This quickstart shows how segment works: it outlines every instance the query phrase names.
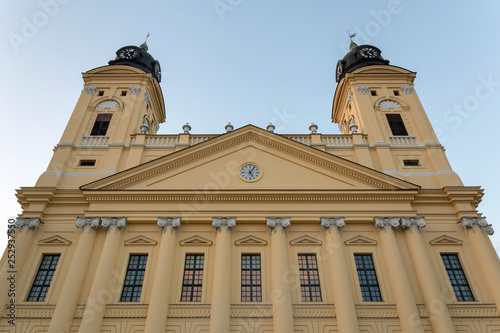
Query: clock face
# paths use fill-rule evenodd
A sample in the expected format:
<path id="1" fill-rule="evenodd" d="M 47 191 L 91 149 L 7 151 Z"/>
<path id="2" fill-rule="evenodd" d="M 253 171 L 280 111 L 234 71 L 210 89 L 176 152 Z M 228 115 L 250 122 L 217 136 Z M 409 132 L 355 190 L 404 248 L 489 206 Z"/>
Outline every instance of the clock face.
<path id="1" fill-rule="evenodd" d="M 154 70 L 155 74 L 158 79 L 159 82 L 161 82 L 161 69 L 160 65 L 158 61 L 156 61 L 154 68 Z"/>
<path id="2" fill-rule="evenodd" d="M 240 174 L 243 179 L 248 180 L 254 180 L 258 178 L 260 174 L 260 171 L 258 167 L 252 164 L 247 164 L 241 168 Z"/>
<path id="3" fill-rule="evenodd" d="M 138 52 L 137 49 L 131 48 L 124 48 L 118 52 L 118 56 L 123 59 L 133 59 L 137 57 L 138 56 Z"/>
<path id="4" fill-rule="evenodd" d="M 362 57 L 367 58 L 374 58 L 378 56 L 378 51 L 375 49 L 371 47 L 364 47 L 359 50 L 359 53 Z"/>
<path id="5" fill-rule="evenodd" d="M 340 78 L 341 74 L 342 76 L 343 70 L 343 65 L 341 60 L 339 60 L 337 64 L 336 71 L 336 82 L 339 82 Z"/>

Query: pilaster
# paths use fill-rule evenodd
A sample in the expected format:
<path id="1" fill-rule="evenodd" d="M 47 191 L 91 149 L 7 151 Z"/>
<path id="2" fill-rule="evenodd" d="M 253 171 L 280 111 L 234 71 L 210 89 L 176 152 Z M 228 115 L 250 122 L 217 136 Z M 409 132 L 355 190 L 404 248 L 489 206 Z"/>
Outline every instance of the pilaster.
<path id="1" fill-rule="evenodd" d="M 173 268 L 176 256 L 177 231 L 181 224 L 181 217 L 169 218 L 159 217 L 157 224 L 161 229 L 161 236 L 159 250 L 153 282 L 147 315 L 145 329 L 145 333 L 164 333 L 166 329 L 168 309 L 172 285 Z"/>
<path id="2" fill-rule="evenodd" d="M 210 332 L 214 333 L 219 332 L 230 332 L 230 318 L 231 300 L 230 295 L 231 287 L 231 277 L 232 273 L 231 264 L 232 260 L 231 255 L 231 231 L 236 225 L 236 217 L 224 218 L 218 218 L 214 217 L 212 224 L 216 229 L 214 272 L 212 284 L 211 315 L 210 313 Z"/>
<path id="3" fill-rule="evenodd" d="M 400 252 L 396 240 L 393 229 L 401 226 L 397 217 L 384 217 L 386 218 L 375 217 L 375 226 L 379 232 L 381 246 L 385 263 L 387 267 L 389 281 L 395 301 L 402 331 L 409 332 L 422 333 L 423 329 L 422 324 L 416 304 Z"/>
<path id="4" fill-rule="evenodd" d="M 289 278 L 285 278 L 290 275 L 289 269 L 287 251 L 286 230 L 291 224 L 291 217 L 281 218 L 277 218 L 267 217 L 267 225 L 271 231 L 271 262 L 272 266 L 271 271 L 273 294 L 272 292 L 273 314 L 273 332 L 278 333 L 287 333 L 294 332 L 293 311 Z"/>

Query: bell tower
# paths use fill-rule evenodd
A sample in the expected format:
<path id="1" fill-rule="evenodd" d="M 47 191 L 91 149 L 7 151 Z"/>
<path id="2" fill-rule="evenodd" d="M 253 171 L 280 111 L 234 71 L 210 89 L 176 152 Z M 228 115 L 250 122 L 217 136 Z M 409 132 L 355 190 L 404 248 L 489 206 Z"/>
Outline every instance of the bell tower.
<path id="1" fill-rule="evenodd" d="M 156 134 L 160 123 L 164 123 L 166 116 L 163 95 L 159 84 L 161 80 L 161 64 L 150 55 L 146 43 L 140 46 L 125 46 L 116 51 L 116 58 L 107 65 L 83 73 L 84 87 L 60 141 L 55 148 L 53 157 L 47 169 L 38 180 L 37 186 L 46 186 L 71 187 L 76 185 L 75 180 L 80 184 L 98 179 L 117 172 L 125 165 L 130 165 L 127 161 L 131 154 L 128 150 L 136 134 Z"/>
<path id="2" fill-rule="evenodd" d="M 389 61 L 383 58 L 380 49 L 371 45 L 358 45 L 351 41 L 350 50 L 337 64 L 336 73 L 337 88 L 335 92 L 332 110 L 332 121 L 338 124 L 342 134 L 364 134 L 364 143 L 370 147 L 372 165 L 367 165 L 388 174 L 403 178 L 419 184 L 426 179 L 424 175 L 433 175 L 439 181 L 433 186 L 462 185 L 459 177 L 453 172 L 423 107 L 414 88 L 416 73 L 400 67 L 389 65 Z"/>

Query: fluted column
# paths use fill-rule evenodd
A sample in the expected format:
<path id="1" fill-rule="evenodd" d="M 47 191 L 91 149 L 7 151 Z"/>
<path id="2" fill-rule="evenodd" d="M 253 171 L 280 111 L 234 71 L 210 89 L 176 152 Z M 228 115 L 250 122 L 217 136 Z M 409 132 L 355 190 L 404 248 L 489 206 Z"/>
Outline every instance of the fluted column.
<path id="1" fill-rule="evenodd" d="M 494 232 L 493 228 L 488 223 L 484 217 L 463 217 L 459 223 L 467 235 L 467 239 L 468 243 L 471 248 L 474 258 L 481 272 L 481 275 L 486 283 L 490 295 L 496 304 L 498 310 L 500 313 L 500 289 L 498 286 L 500 279 L 500 267 L 498 257 L 493 247 L 491 247 L 490 242 L 487 235 L 492 235 Z"/>
<path id="2" fill-rule="evenodd" d="M 399 222 L 397 217 L 389 218 L 381 218 L 375 217 L 375 225 L 379 231 L 380 237 L 380 241 L 385 263 L 388 269 L 389 274 L 388 276 L 393 296 L 396 302 L 397 310 L 402 330 L 405 332 L 423 332 L 422 324 L 416 304 L 404 265 L 403 261 L 401 257 L 394 233 L 393 228 L 399 227 Z"/>
<path id="3" fill-rule="evenodd" d="M 289 280 L 292 275 L 289 271 L 287 251 L 286 230 L 290 225 L 291 217 L 283 218 L 273 218 L 267 217 L 267 225 L 271 230 L 271 267 L 272 289 L 273 317 L 273 333 L 287 333 L 294 332 L 293 311 L 290 284 Z"/>
<path id="4" fill-rule="evenodd" d="M 177 230 L 181 224 L 181 218 L 158 218 L 158 225 L 161 229 L 162 234 L 152 287 L 145 328 L 145 333 L 164 333 L 166 329 L 167 318 L 169 301 L 170 297 L 172 276 L 176 252 L 176 246 Z"/>
<path id="5" fill-rule="evenodd" d="M 230 297 L 231 281 L 231 230 L 236 224 L 236 218 L 215 218 L 214 216 L 212 225 L 216 228 L 215 255 L 214 266 L 214 274 L 212 284 L 211 309 L 210 320 L 210 333 L 230 332 L 230 309 L 231 301 Z"/>
<path id="6" fill-rule="evenodd" d="M 25 263 L 25 260 L 32 244 L 35 233 L 43 224 L 39 218 L 18 218 L 15 220 L 9 220 L 8 231 L 9 241 L 8 239 L 7 255 L 9 256 L 2 267 L 0 278 L 0 303 L 1 309 L 0 314 L 3 314 L 5 305 L 10 302 L 11 297 L 9 297 L 10 289 L 11 285 L 15 286 L 18 285 L 18 274 Z M 22 298 L 17 289 L 16 298 L 17 299 Z"/>
<path id="7" fill-rule="evenodd" d="M 77 218 L 76 227 L 82 228 L 82 233 L 79 238 L 74 254 L 60 294 L 58 298 L 54 312 L 47 333 L 65 333 L 69 332 L 73 319 L 77 304 L 83 284 L 95 240 L 96 229 L 100 227 L 100 217 L 93 218 Z M 84 230 L 88 228 L 88 233 Z"/>
<path id="8" fill-rule="evenodd" d="M 330 273 L 330 279 L 333 290 L 336 317 L 339 332 L 354 333 L 359 332 L 359 328 L 357 318 L 349 276 L 340 235 L 340 229 L 346 225 L 343 217 L 337 218 L 322 218 L 321 220 L 321 225 L 326 234 L 326 247 L 328 259 L 328 265 Z"/>
<path id="9" fill-rule="evenodd" d="M 106 304 L 112 300 L 112 296 L 121 290 L 122 285 L 115 268 L 121 243 L 121 231 L 127 226 L 125 217 L 117 218 L 112 218 L 104 217 L 102 220 L 102 227 L 107 228 L 107 233 L 102 250 L 85 308 L 79 331 L 80 333 L 95 332 L 100 332 L 103 319 L 106 308 Z M 114 273 L 115 277 L 111 278 Z"/>
<path id="10" fill-rule="evenodd" d="M 440 289 L 434 271 L 430 262 L 424 242 L 420 233 L 422 228 L 427 226 L 423 217 L 415 218 L 402 218 L 401 220 L 401 224 L 405 231 L 405 236 L 415 273 L 422 293 L 433 331 L 438 332 L 455 332 L 452 320 L 446 304 L 442 298 Z"/>

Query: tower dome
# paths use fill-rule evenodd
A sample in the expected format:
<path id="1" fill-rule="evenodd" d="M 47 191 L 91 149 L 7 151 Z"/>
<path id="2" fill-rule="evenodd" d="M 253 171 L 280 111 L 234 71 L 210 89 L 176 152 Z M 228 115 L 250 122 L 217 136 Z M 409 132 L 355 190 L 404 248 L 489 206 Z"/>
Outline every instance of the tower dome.
<path id="1" fill-rule="evenodd" d="M 375 46 L 369 45 L 362 45 L 358 46 L 354 43 L 351 43 L 352 47 L 350 52 L 345 55 L 343 59 L 338 61 L 336 69 L 336 81 L 339 82 L 345 75 L 345 73 L 351 72 L 357 69 L 365 66 L 376 65 L 385 65 L 389 64 L 389 60 L 385 60 L 381 55 L 381 50 Z"/>
<path id="2" fill-rule="evenodd" d="M 116 59 L 109 61 L 109 65 L 126 65 L 138 68 L 146 72 L 146 73 L 150 73 L 161 83 L 161 69 L 159 61 L 154 59 L 152 55 L 147 52 L 148 49 L 145 43 L 140 46 L 142 47 L 132 46 L 125 46 L 116 51 Z"/>

